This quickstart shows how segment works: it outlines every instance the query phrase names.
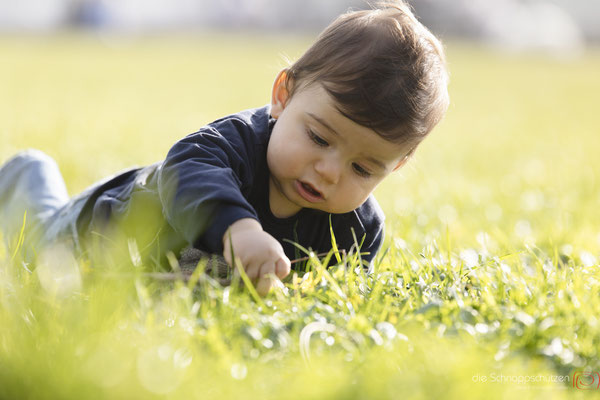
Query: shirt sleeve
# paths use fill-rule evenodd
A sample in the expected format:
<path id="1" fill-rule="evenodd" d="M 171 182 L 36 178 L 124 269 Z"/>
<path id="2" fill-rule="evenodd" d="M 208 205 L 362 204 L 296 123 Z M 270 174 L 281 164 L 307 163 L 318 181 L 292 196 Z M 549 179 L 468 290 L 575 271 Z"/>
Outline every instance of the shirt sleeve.
<path id="1" fill-rule="evenodd" d="M 381 248 L 385 234 L 385 215 L 373 195 L 371 195 L 366 202 L 357 209 L 357 214 L 365 231 L 365 239 L 361 247 L 362 258 L 364 266 L 368 273 L 373 273 L 375 256 Z"/>
<path id="2" fill-rule="evenodd" d="M 242 218 L 258 219 L 256 212 L 243 195 L 244 189 L 252 185 L 255 166 L 256 146 L 260 145 L 260 140 L 246 120 L 235 118 L 226 118 L 213 123 L 179 141 L 170 150 L 160 169 L 158 181 L 158 190 L 165 217 L 173 229 L 183 236 L 188 243 L 211 252 L 222 253 L 222 238 L 229 225 Z"/>
<path id="3" fill-rule="evenodd" d="M 379 251 L 383 242 L 385 229 L 383 223 L 379 230 L 373 234 L 372 239 L 373 239 L 369 244 L 365 243 L 361 249 L 361 253 L 369 253 L 362 256 L 361 257 L 365 264 L 364 266 L 367 272 L 368 273 L 372 273 L 374 269 L 374 260 L 376 255 Z"/>

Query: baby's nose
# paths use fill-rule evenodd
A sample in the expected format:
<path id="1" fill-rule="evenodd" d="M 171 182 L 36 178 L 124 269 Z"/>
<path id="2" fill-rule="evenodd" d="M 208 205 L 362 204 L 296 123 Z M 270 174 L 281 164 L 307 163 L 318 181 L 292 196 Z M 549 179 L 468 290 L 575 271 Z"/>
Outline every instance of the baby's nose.
<path id="1" fill-rule="evenodd" d="M 333 184 L 337 184 L 339 180 L 341 173 L 341 166 L 338 160 L 334 157 L 330 157 L 326 158 L 319 159 L 315 164 L 315 168 L 316 172 L 320 175 L 322 179 L 328 183 Z"/>

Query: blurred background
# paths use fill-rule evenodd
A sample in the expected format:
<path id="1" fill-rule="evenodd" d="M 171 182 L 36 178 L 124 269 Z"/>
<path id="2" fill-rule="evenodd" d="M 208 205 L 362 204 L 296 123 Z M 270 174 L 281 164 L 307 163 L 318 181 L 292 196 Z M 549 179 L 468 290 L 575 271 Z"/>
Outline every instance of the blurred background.
<path id="1" fill-rule="evenodd" d="M 32 32 L 43 33 L 75 27 L 103 31 L 136 32 L 177 31 L 217 28 L 221 29 L 300 30 L 320 30 L 333 18 L 350 7 L 357 8 L 365 7 L 365 2 L 360 0 L 185 0 L 22 0 L 16 1 L 0 0 L 0 30 L 4 32 Z M 412 4 L 418 16 L 427 26 L 440 35 L 473 39 L 515 49 L 535 48 L 558 52 L 569 52 L 578 51 L 587 43 L 600 41 L 600 1 L 590 0 L 411 0 Z"/>
<path id="2" fill-rule="evenodd" d="M 412 0 L 417 17 L 444 41 L 449 68 L 451 105 L 444 120 L 420 146 L 413 160 L 378 186 L 376 195 L 387 217 L 381 277 L 393 276 L 368 303 L 339 301 L 336 289 L 326 301 L 322 283 L 314 293 L 276 301 L 277 312 L 257 306 L 248 297 L 212 289 L 197 302 L 178 287 L 158 299 L 135 281 L 136 296 L 129 298 L 130 279 L 101 280 L 62 303 L 40 295 L 22 267 L 23 280 L 10 280 L 0 247 L 0 398 L 141 398 L 143 388 L 157 397 L 173 389 L 168 398 L 253 398 L 252 387 L 269 398 L 361 398 L 399 398 L 403 393 L 422 398 L 490 398 L 566 397 L 577 390 L 548 392 L 519 385 L 517 396 L 507 396 L 507 385 L 488 386 L 473 382 L 473 376 L 498 368 L 505 374 L 535 375 L 539 365 L 561 375 L 585 365 L 598 372 L 600 325 L 597 321 L 600 247 L 600 126 L 600 0 Z M 276 72 L 301 55 L 334 17 L 349 8 L 365 8 L 365 2 L 353 0 L 0 0 L 0 163 L 24 148 L 37 147 L 57 160 L 71 195 L 122 169 L 161 161 L 175 142 L 217 118 L 268 103 Z M 297 352 L 308 321 L 329 321 L 345 332 L 335 338 L 338 348 L 355 340 L 357 357 L 329 364 L 317 361 L 308 373 Z M 376 321 L 388 321 L 400 345 L 384 353 L 371 350 L 380 336 L 389 337 Z M 321 332 L 320 346 L 331 346 Z M 442 335 L 458 341 L 438 341 Z"/>
<path id="3" fill-rule="evenodd" d="M 596 155 L 600 140 L 597 112 L 600 89 L 600 0 L 414 0 L 410 3 L 419 19 L 444 41 L 451 78 L 450 87 L 451 105 L 446 117 L 419 149 L 414 160 L 383 183 L 376 194 L 389 219 L 388 241 L 398 237 L 415 248 L 447 234 L 460 247 L 485 245 L 491 251 L 509 251 L 533 244 L 574 254 L 581 251 L 600 259 L 600 158 Z M 127 167 L 160 161 L 177 140 L 219 117 L 269 103 L 273 79 L 279 70 L 301 55 L 330 21 L 347 9 L 367 7 L 361 0 L 0 0 L 0 162 L 27 146 L 42 149 L 57 160 L 72 195 L 96 181 Z"/>

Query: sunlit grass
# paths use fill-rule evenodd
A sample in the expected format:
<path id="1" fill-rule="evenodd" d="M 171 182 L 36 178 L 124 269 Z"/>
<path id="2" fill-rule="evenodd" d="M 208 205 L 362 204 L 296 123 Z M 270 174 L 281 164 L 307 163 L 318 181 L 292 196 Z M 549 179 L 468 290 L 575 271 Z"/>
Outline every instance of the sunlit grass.
<path id="1" fill-rule="evenodd" d="M 36 270 L 10 261 L 13 249 L 3 249 L 0 258 L 0 398 L 281 398 L 456 398 L 575 397 L 582 392 L 572 387 L 572 382 L 524 382 L 525 378 L 571 376 L 578 370 L 600 371 L 598 352 L 600 295 L 600 186 L 595 93 L 600 92 L 600 57 L 596 51 L 581 59 L 562 61 L 533 56 L 505 56 L 456 44 L 448 48 L 453 103 L 445 121 L 423 145 L 409 165 L 378 188 L 377 195 L 388 217 L 387 240 L 373 276 L 363 275 L 352 258 L 326 271 L 315 259 L 310 274 L 298 273 L 259 303 L 237 284 L 223 288 L 211 278 L 202 276 L 196 285 L 180 281 L 168 283 L 153 280 L 140 265 L 117 268 L 75 260 L 59 249 L 47 264 Z M 73 194 L 100 178 L 134 164 L 147 164 L 161 159 L 177 139 L 220 116 L 267 103 L 274 74 L 285 65 L 279 53 L 298 56 L 311 38 L 210 36 L 119 40 L 76 36 L 53 38 L 0 38 L 0 120 L 0 160 L 25 147 L 37 147 L 56 158 Z"/>

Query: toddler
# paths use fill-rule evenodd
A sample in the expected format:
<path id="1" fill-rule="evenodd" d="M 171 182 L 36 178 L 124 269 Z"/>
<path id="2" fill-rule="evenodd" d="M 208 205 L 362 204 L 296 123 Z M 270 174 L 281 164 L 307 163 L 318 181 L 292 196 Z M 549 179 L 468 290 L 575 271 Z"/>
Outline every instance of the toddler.
<path id="1" fill-rule="evenodd" d="M 300 253 L 295 243 L 319 253 L 331 251 L 333 233 L 338 248 L 347 252 L 359 251 L 366 267 L 370 266 L 384 238 L 384 215 L 371 193 L 383 179 L 406 162 L 419 144 L 440 120 L 448 107 L 447 76 L 443 51 L 439 42 L 413 15 L 406 4 L 398 1 L 381 3 L 369 10 L 349 12 L 338 17 L 297 61 L 280 72 L 274 82 L 270 104 L 219 119 L 177 142 L 162 161 L 147 167 L 127 170 L 94 185 L 70 200 L 55 162 L 39 151 L 29 150 L 16 155 L 0 169 L 0 222 L 6 238 L 13 243 L 25 221 L 24 254 L 32 254 L 50 243 L 67 239 L 81 253 L 122 239 L 131 246 L 133 238 L 140 254 L 146 259 L 159 258 L 171 251 L 176 254 L 187 245 L 222 256 L 231 266 L 233 253 L 261 294 L 268 293 L 274 277 L 283 278 L 290 273 L 290 259 L 297 258 Z"/>

